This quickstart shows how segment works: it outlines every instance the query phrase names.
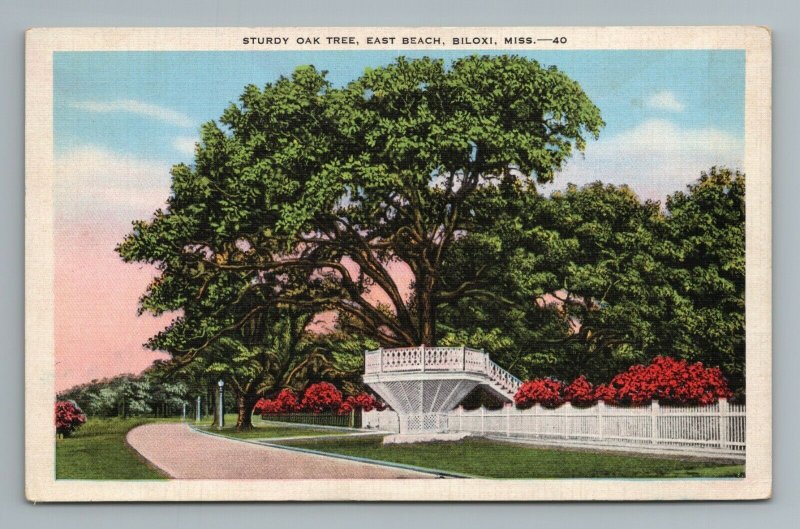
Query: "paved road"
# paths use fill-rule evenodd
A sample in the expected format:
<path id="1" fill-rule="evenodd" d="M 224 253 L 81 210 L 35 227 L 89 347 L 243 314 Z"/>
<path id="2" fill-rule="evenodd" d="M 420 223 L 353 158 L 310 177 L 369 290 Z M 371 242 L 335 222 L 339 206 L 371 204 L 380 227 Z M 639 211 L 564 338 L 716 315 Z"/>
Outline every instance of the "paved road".
<path id="1" fill-rule="evenodd" d="M 127 442 L 145 458 L 172 477 L 180 479 L 316 479 L 413 478 L 431 478 L 436 476 L 428 474 L 329 457 L 291 451 L 221 438 L 192 431 L 187 425 L 175 423 L 145 425 L 134 428 L 127 435 Z"/>

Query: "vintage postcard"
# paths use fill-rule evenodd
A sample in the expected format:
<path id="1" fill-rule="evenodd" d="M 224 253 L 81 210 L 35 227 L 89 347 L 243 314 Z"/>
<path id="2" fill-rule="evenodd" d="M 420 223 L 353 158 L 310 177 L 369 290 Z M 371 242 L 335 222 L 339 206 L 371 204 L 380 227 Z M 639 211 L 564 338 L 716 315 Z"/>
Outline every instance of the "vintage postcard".
<path id="1" fill-rule="evenodd" d="M 26 491 L 30 501 L 255 501 L 338 500 L 381 501 L 678 500 L 763 499 L 771 495 L 771 37 L 761 27 L 292 28 L 119 28 L 31 29 L 26 36 Z"/>

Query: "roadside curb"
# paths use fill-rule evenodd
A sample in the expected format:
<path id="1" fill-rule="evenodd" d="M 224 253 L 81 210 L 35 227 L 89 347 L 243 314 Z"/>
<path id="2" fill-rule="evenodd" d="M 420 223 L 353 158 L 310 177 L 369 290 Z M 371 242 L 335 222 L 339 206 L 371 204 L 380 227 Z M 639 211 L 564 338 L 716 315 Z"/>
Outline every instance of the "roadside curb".
<path id="1" fill-rule="evenodd" d="M 452 478 L 475 479 L 475 476 L 464 474 L 391 462 L 377 460 L 359 457 L 320 451 L 316 450 L 276 444 L 262 440 L 239 439 L 230 437 L 209 431 L 205 431 L 191 425 L 187 425 L 189 429 L 198 433 L 228 440 L 230 441 L 239 442 L 260 446 L 304 453 L 361 463 L 387 467 L 427 474 L 434 475 L 440 478 Z M 332 438 L 346 438 L 351 436 L 343 435 L 335 436 L 313 436 L 314 440 L 321 437 Z M 362 436 L 375 435 L 380 435 L 384 432 L 371 432 Z M 292 438 L 284 438 L 288 440 Z M 305 439 L 313 437 L 310 436 Z"/>

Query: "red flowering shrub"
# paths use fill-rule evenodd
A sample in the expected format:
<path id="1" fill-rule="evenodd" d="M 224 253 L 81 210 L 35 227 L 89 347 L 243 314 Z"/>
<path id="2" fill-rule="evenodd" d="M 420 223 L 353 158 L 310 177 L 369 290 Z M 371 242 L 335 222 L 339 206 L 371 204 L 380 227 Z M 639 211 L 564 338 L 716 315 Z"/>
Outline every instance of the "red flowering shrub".
<path id="1" fill-rule="evenodd" d="M 563 394 L 563 386 L 561 382 L 548 378 L 527 381 L 520 387 L 514 398 L 515 403 L 520 407 L 529 407 L 536 403 L 539 403 L 546 407 L 556 407 L 563 403 L 564 399 Z"/>
<path id="2" fill-rule="evenodd" d="M 704 405 L 711 404 L 722 398 L 730 398 L 732 394 L 719 368 L 707 368 L 700 362 L 690 364 L 685 360 L 679 360 L 668 357 L 656 357 L 648 366 L 634 365 L 626 371 L 615 376 L 608 385 L 598 386 L 595 391 L 595 397 L 610 403 L 627 404 L 640 404 L 655 399 L 670 404 L 697 404 Z"/>
<path id="3" fill-rule="evenodd" d="M 62 434 L 66 437 L 86 422 L 86 418 L 81 409 L 72 402 L 68 401 L 59 401 L 55 403 L 55 424 L 57 433 Z"/>
<path id="4" fill-rule="evenodd" d="M 582 406 L 586 406 L 594 404 L 597 400 L 595 393 L 595 389 L 590 382 L 587 381 L 585 377 L 581 375 L 565 388 L 564 393 L 565 400 L 570 402 L 575 405 Z"/>
<path id="5" fill-rule="evenodd" d="M 347 414 L 354 410 L 360 409 L 366 411 L 371 411 L 375 409 L 379 411 L 383 410 L 386 406 L 372 395 L 365 393 L 361 393 L 354 396 L 348 396 L 339 408 L 339 414 Z"/>
<path id="6" fill-rule="evenodd" d="M 301 404 L 303 410 L 319 413 L 326 411 L 337 410 L 341 406 L 343 401 L 341 392 L 332 384 L 325 382 L 313 384 L 306 389 Z"/>
<path id="7" fill-rule="evenodd" d="M 615 402 L 615 395 L 616 393 L 613 387 L 608 384 L 600 384 L 594 387 L 594 397 L 595 401 L 603 401 L 610 404 Z"/>
<path id="8" fill-rule="evenodd" d="M 299 411 L 300 407 L 296 394 L 292 390 L 287 388 L 280 391 L 280 392 L 274 400 L 264 399 L 260 399 L 256 404 L 254 408 L 254 413 L 261 415 L 272 413 L 287 413 Z"/>
<path id="9" fill-rule="evenodd" d="M 549 407 L 555 407 L 567 401 L 579 406 L 593 404 L 599 400 L 611 404 L 627 404 L 636 405 L 656 400 L 666 404 L 695 405 L 704 405 L 711 404 L 722 398 L 731 398 L 733 394 L 719 368 L 707 368 L 700 362 L 693 363 L 668 357 L 657 357 L 648 365 L 633 365 L 625 372 L 617 374 L 608 384 L 593 385 L 582 375 L 564 388 L 560 382 L 548 378 L 531 380 L 523 383 L 514 398 L 518 407 L 528 407 L 536 403 Z"/>

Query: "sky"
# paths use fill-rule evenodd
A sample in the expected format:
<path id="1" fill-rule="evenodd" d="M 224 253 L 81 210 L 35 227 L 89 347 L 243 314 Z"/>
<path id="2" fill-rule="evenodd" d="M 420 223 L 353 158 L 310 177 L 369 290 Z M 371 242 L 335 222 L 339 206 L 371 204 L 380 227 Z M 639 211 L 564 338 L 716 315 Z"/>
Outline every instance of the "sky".
<path id="1" fill-rule="evenodd" d="M 56 288 L 55 297 L 56 391 L 80 383 L 125 372 L 138 372 L 163 355 L 143 349 L 142 344 L 166 325 L 172 317 L 137 316 L 137 302 L 155 273 L 149 266 L 124 264 L 113 250 L 136 219 L 146 219 L 165 202 L 169 192 L 169 169 L 174 163 L 191 162 L 201 123 L 218 118 L 226 107 L 237 100 L 246 84 L 263 85 L 291 72 L 298 65 L 310 64 L 329 72 L 328 79 L 338 87 L 359 76 L 365 68 L 387 64 L 400 55 L 412 57 L 427 55 L 449 60 L 475 52 L 456 51 L 407 51 L 161 52 L 58 52 L 54 58 L 54 142 L 56 182 L 54 193 L 55 217 Z M 701 172 L 716 164 L 742 168 L 744 149 L 744 52 L 735 50 L 649 51 L 505 51 L 496 53 L 514 53 L 535 59 L 545 65 L 554 65 L 576 80 L 599 109 L 606 124 L 597 141 L 590 141 L 584 153 L 574 156 L 544 192 L 594 181 L 628 185 L 643 198 L 661 200 L 695 180 Z"/>

